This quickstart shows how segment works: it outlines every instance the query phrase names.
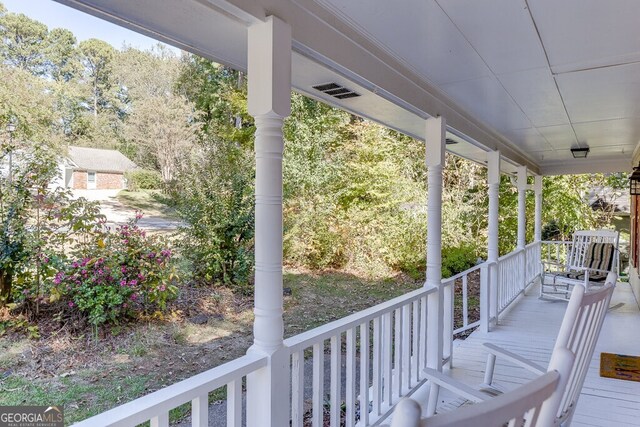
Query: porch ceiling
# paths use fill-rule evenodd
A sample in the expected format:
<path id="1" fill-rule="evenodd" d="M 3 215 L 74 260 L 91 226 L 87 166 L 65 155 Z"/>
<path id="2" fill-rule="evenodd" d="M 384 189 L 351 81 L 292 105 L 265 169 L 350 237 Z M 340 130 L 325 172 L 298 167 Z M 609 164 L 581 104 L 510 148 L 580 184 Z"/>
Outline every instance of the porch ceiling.
<path id="1" fill-rule="evenodd" d="M 293 84 L 296 90 L 384 124 L 415 137 L 424 138 L 424 118 L 440 114 L 446 118 L 451 138 L 461 142 L 448 147 L 451 152 L 484 163 L 486 149 L 500 149 L 505 159 L 504 172 L 513 172 L 514 164 L 525 164 L 535 173 L 553 174 L 562 173 L 629 171 L 632 155 L 640 139 L 640 27 L 635 25 L 640 13 L 636 0 L 567 0 L 559 3 L 552 0 L 405 0 L 399 3 L 382 0 L 130 0 L 56 0 L 243 71 L 246 67 L 246 26 L 274 13 L 292 25 L 294 41 Z M 363 96 L 339 101 L 313 89 L 313 85 L 337 81 Z M 591 150 L 587 159 L 572 159 L 570 147 L 587 147 Z"/>

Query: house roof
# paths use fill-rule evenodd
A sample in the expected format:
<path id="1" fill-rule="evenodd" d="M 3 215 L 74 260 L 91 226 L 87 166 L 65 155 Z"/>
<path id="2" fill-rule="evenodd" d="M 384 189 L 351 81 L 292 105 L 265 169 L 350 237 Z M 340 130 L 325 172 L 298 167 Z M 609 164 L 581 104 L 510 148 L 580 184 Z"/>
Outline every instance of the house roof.
<path id="1" fill-rule="evenodd" d="M 103 149 L 84 147 L 68 146 L 68 159 L 74 164 L 74 169 L 81 170 L 85 170 L 101 172 L 114 172 L 123 173 L 129 170 L 137 168 L 137 165 L 123 154 L 117 150 Z"/>
<path id="2" fill-rule="evenodd" d="M 613 212 L 622 213 L 630 213 L 631 210 L 630 205 L 631 205 L 629 192 L 628 188 L 620 189 L 614 189 L 610 187 L 595 187 L 588 195 L 590 205 L 595 208 L 606 209 L 612 208 Z"/>

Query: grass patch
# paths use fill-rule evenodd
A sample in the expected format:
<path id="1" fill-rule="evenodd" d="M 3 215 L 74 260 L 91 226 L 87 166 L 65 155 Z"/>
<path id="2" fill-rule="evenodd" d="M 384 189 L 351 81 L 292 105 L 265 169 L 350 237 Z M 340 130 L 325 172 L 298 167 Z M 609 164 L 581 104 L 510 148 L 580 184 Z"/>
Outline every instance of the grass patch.
<path id="1" fill-rule="evenodd" d="M 116 197 L 119 202 L 128 207 L 142 211 L 146 216 L 162 216 L 174 219 L 178 217 L 175 209 L 168 205 L 168 199 L 162 194 L 160 190 L 143 190 L 135 191 L 123 190 L 118 193 Z"/>
<path id="2" fill-rule="evenodd" d="M 285 335 L 289 337 L 373 306 L 421 287 L 422 283 L 403 276 L 380 279 L 372 279 L 362 278 L 352 274 L 341 272 L 324 272 L 320 274 L 305 272 L 290 271 L 284 274 L 284 286 L 291 289 L 291 297 L 285 298 Z"/>
<path id="3" fill-rule="evenodd" d="M 29 380 L 23 377 L 15 376 L 9 376 L 0 382 L 0 405 L 41 405 L 62 404 L 65 409 L 65 423 L 70 424 L 87 418 L 130 400 L 143 394 L 146 388 L 147 376 L 134 375 L 130 376 L 121 372 L 109 377 L 109 387 L 100 382 L 92 383 L 80 377 L 55 378 L 46 380 Z"/>

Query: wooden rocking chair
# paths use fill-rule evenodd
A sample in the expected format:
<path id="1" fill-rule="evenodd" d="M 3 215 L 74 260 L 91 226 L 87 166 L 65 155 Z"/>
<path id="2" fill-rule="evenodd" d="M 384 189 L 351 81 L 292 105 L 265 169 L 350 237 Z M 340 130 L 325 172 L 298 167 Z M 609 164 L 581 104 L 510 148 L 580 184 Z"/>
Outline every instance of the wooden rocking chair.
<path id="1" fill-rule="evenodd" d="M 564 262 L 557 260 L 548 259 L 542 261 L 542 269 L 540 293 L 541 297 L 561 299 L 568 299 L 572 289 L 577 284 L 583 284 L 587 289 L 592 285 L 602 285 L 610 272 L 617 272 L 619 252 L 618 248 L 619 238 L 619 232 L 612 230 L 583 230 L 575 232 Z"/>
<path id="2" fill-rule="evenodd" d="M 607 311 L 617 277 L 616 273 L 609 273 L 605 285 L 588 292 L 583 285 L 577 285 L 572 292 L 555 344 L 548 370 L 549 372 L 555 369 L 561 372 L 560 397 L 554 400 L 557 404 L 554 410 L 554 417 L 542 425 L 546 427 L 570 424 L 605 316 Z M 426 368 L 425 373 L 431 384 L 431 388 L 427 413 L 431 416 L 434 412 L 440 385 L 465 398 L 475 402 L 479 402 L 488 399 L 486 395 L 435 370 Z M 539 375 L 543 375 L 546 369 L 518 355 L 486 342 L 484 346 L 489 353 L 483 387 L 491 387 L 498 390 L 493 384 L 494 369 L 497 356 Z M 573 362 L 570 367 L 568 376 L 562 376 L 562 365 L 566 359 L 565 352 L 571 352 Z"/>

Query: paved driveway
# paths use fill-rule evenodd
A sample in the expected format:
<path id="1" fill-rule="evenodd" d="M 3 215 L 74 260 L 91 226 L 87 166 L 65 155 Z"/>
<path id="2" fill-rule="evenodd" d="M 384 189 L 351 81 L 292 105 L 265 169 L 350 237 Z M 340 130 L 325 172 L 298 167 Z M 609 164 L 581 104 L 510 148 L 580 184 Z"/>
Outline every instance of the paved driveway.
<path id="1" fill-rule="evenodd" d="M 75 198 L 83 197 L 91 201 L 99 201 L 101 212 L 106 218 L 108 223 L 116 225 L 125 223 L 135 216 L 135 209 L 129 207 L 121 203 L 116 197 L 120 190 L 72 190 Z M 139 220 L 138 225 L 142 228 L 149 230 L 173 230 L 182 224 L 182 222 L 159 215 L 145 215 Z"/>

